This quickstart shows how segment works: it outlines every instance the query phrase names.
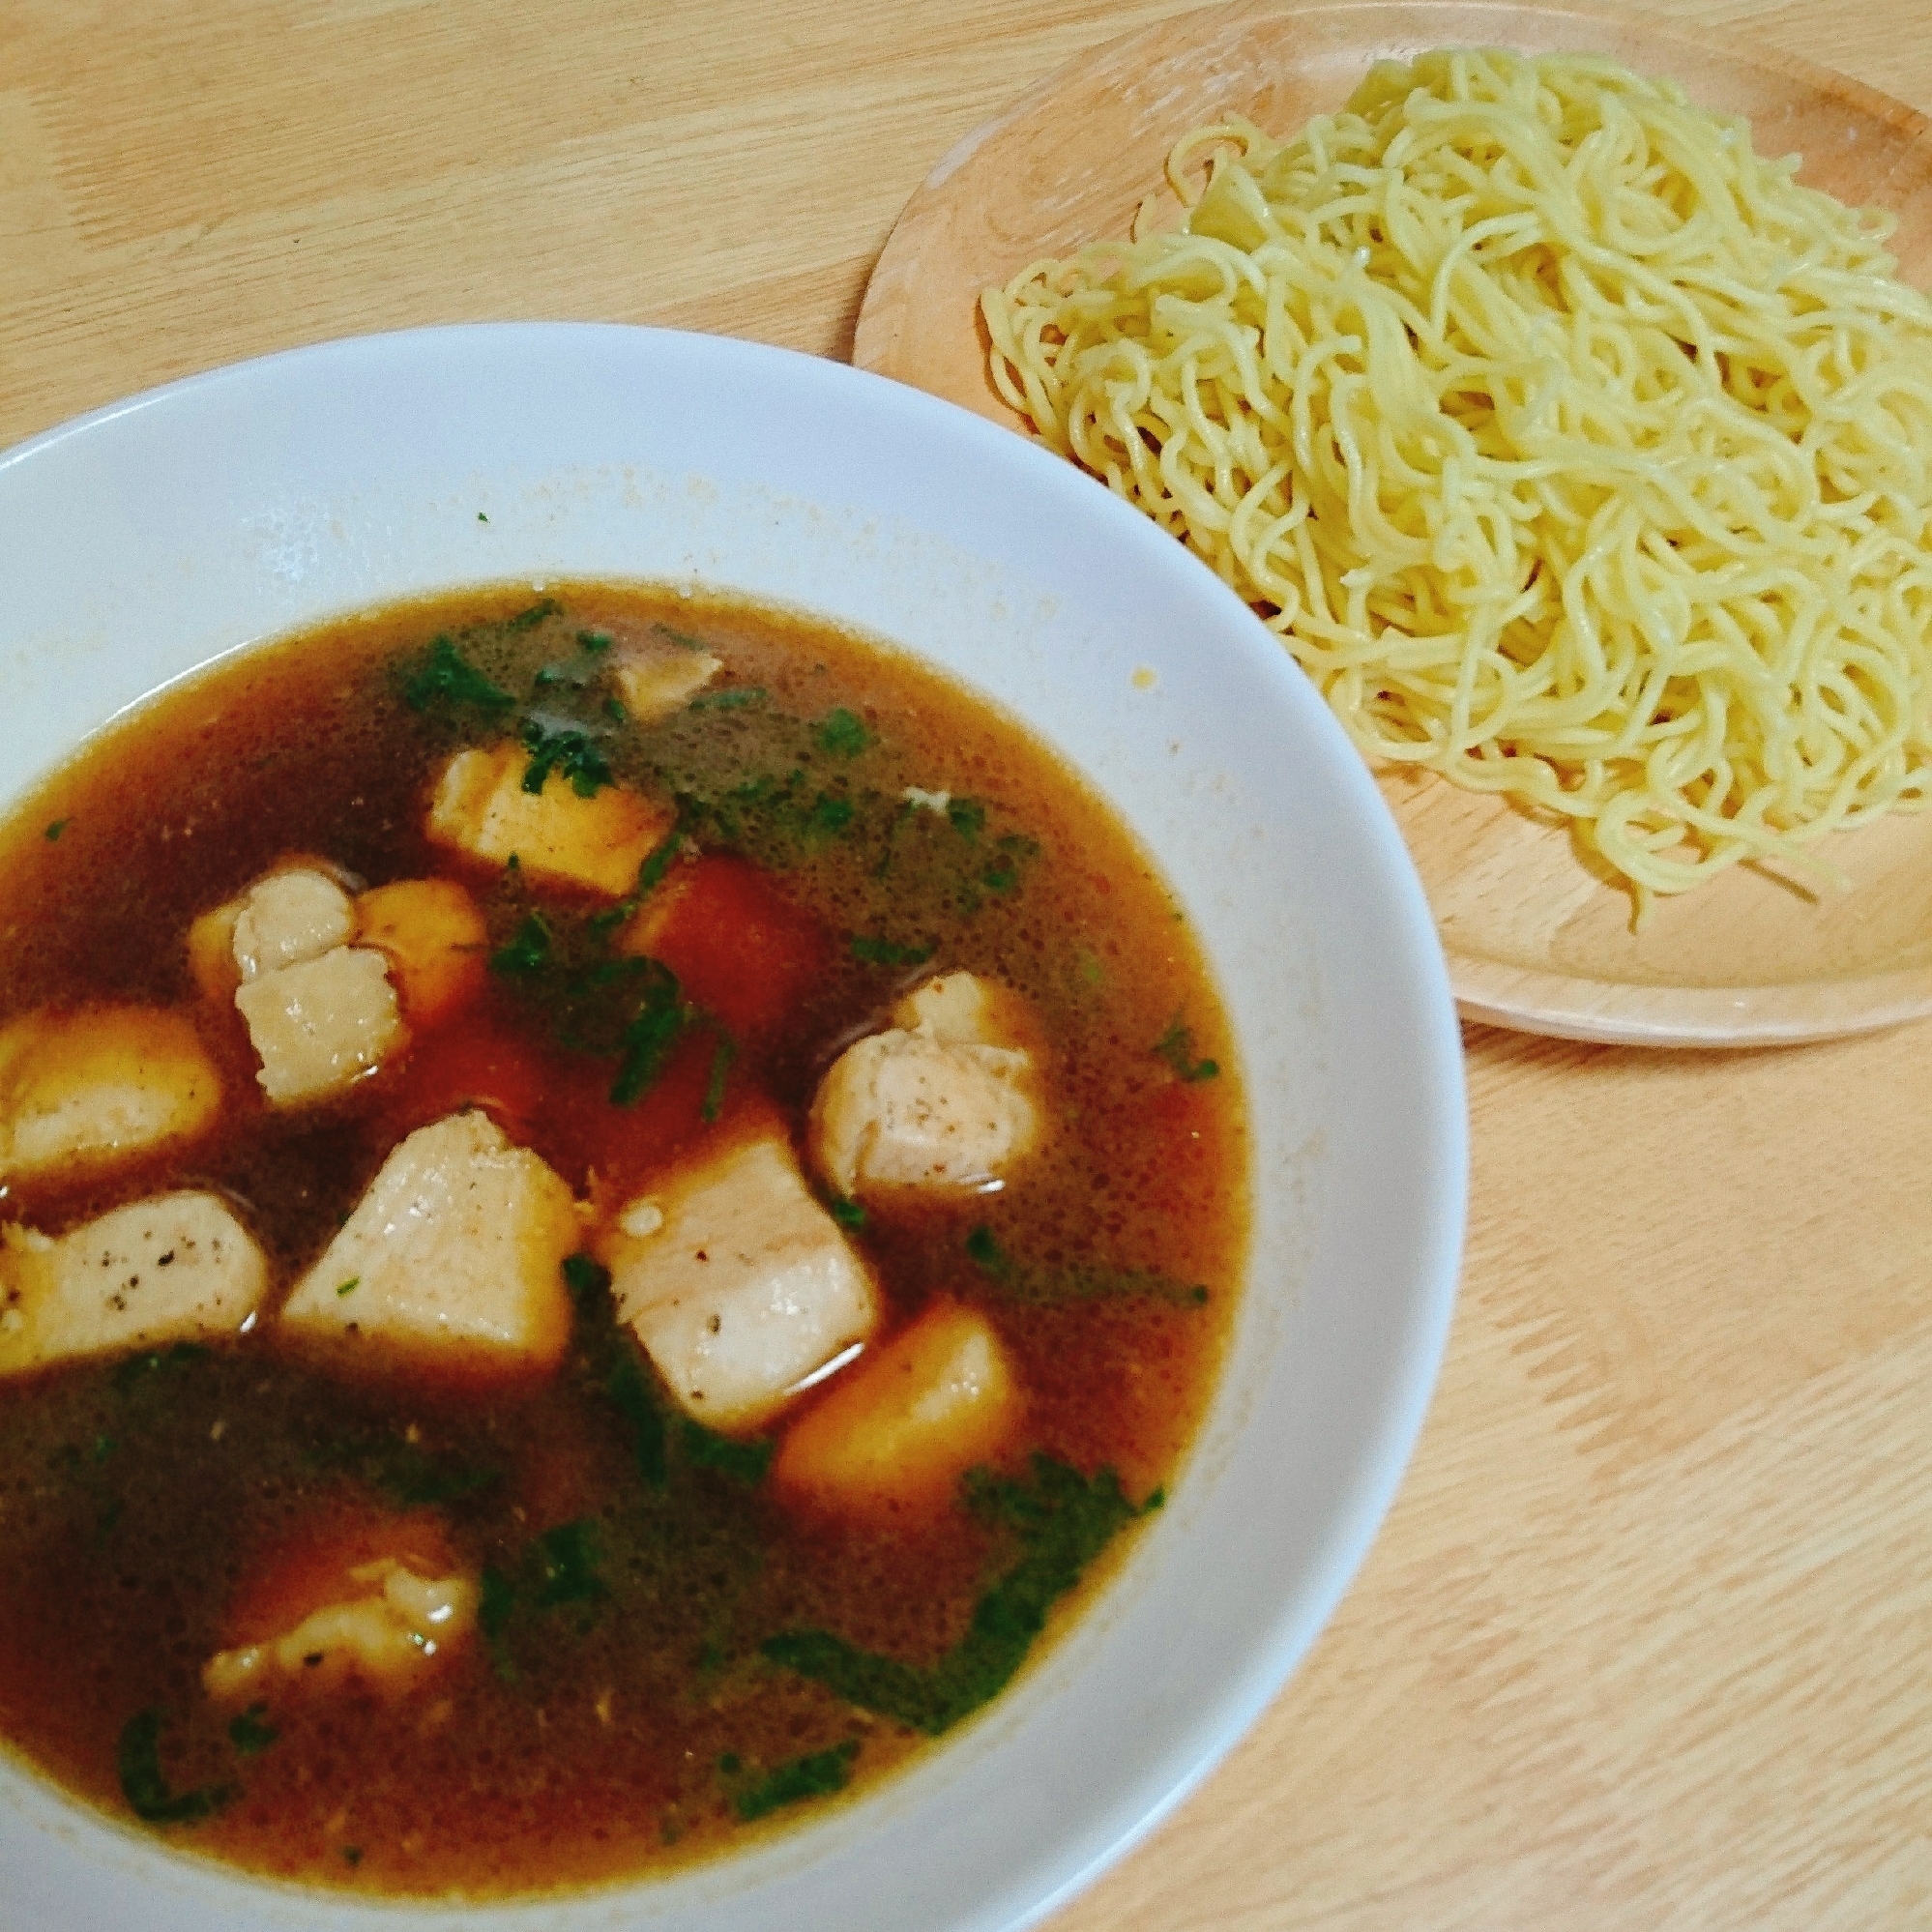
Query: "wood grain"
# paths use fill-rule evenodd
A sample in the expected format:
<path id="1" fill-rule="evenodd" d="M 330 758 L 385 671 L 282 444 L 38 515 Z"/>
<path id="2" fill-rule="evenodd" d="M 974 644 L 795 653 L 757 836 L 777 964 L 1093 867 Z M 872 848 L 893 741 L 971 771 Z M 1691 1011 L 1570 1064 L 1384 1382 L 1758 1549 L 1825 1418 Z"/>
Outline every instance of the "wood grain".
<path id="1" fill-rule="evenodd" d="M 1932 131 L 1916 110 L 1830 70 L 1750 41 L 1702 34 L 1630 12 L 1490 0 L 1243 0 L 1155 23 L 1081 57 L 1029 92 L 942 161 L 908 203 L 876 266 L 858 322 L 853 358 L 864 366 L 929 390 L 1018 430 L 1026 426 L 992 390 L 978 294 L 1037 261 L 1127 230 L 1138 209 L 1155 228 L 1181 217 L 1161 165 L 1181 134 L 1234 113 L 1282 134 L 1339 105 L 1372 61 L 1444 44 L 1511 46 L 1526 52 L 1596 50 L 1680 81 L 1701 105 L 1749 115 L 1761 151 L 1804 156 L 1802 178 L 1853 205 L 1882 205 L 1895 214 L 1901 273 L 1921 284 L 1932 278 Z M 1901 818 L 1836 839 L 1820 855 L 1843 883 L 1769 866 L 1739 867 L 1657 908 L 1637 932 L 1628 894 L 1581 862 L 1566 827 L 1424 775 L 1390 770 L 1382 779 L 1430 895 L 1464 1016 L 1600 1041 L 1717 1046 L 1801 1039 L 1891 1025 L 1932 1010 L 1932 813 Z"/>
<path id="2" fill-rule="evenodd" d="M 1432 1419 L 1385 1533 L 1329 1632 L 1253 1734 L 1158 1832 L 1050 1922 L 1051 1932 L 1875 1932 L 1932 1924 L 1932 1210 L 1924 1147 L 1932 1096 L 1932 1025 L 1814 1047 L 1703 1057 L 1595 1047 L 1471 1028 L 1472 1229 L 1461 1305 Z M 938 158 L 1079 52 L 1181 10 L 1097 0 L 957 0 L 944 11 L 831 0 L 781 13 L 742 0 L 687 8 L 482 1 L 0 0 L 0 444 L 176 373 L 337 333 L 518 313 L 668 321 L 838 353 L 892 221 Z M 1837 67 L 1920 109 L 1932 105 L 1932 32 L 1921 0 L 1650 0 L 1680 22 Z"/>

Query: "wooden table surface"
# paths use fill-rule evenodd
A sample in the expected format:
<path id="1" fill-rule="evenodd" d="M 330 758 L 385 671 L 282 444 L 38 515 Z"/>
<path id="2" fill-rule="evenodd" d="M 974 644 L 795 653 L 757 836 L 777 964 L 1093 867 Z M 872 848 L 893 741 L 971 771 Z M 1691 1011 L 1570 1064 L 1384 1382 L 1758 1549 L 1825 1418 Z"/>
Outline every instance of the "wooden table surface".
<path id="1" fill-rule="evenodd" d="M 1474 1199 L 1461 1303 L 1435 1409 L 1387 1527 L 1336 1619 L 1255 1732 L 1162 1830 L 1051 1922 L 1052 1932 L 1456 1928 L 1889 1928 L 1932 1925 L 1932 1024 L 1839 1044 L 1719 1057 L 1595 1048 L 1470 1030 Z M 937 158 L 1064 59 L 1179 8 L 1091 0 L 0 0 L 0 447 L 130 392 L 219 363 L 333 336 L 459 319 L 571 316 L 677 325 L 845 355 L 869 266 L 900 207 Z M 1653 0 L 1653 9 L 1808 55 L 1932 110 L 1932 19 L 1922 0 Z"/>

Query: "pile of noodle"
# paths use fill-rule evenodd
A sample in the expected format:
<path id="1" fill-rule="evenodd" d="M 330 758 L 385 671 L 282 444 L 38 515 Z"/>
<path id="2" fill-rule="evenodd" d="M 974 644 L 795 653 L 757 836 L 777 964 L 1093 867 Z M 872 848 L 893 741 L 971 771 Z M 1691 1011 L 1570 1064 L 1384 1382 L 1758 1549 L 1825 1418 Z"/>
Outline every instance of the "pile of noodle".
<path id="1" fill-rule="evenodd" d="M 1796 161 L 1760 159 L 1745 122 L 1699 112 L 1678 89 L 1595 58 L 1443 51 L 1373 69 L 1344 108 L 1281 145 L 1241 121 L 1195 132 L 1169 158 L 1177 190 L 1204 154 L 1214 167 L 1182 230 L 1039 262 L 982 299 L 997 387 L 1041 434 L 1189 543 L 1279 632 L 1364 751 L 1562 816 L 1645 905 L 1742 860 L 1796 858 L 1828 833 L 1927 800 L 1932 732 L 1932 303 L 1893 278 L 1887 221 L 1796 184 Z"/>

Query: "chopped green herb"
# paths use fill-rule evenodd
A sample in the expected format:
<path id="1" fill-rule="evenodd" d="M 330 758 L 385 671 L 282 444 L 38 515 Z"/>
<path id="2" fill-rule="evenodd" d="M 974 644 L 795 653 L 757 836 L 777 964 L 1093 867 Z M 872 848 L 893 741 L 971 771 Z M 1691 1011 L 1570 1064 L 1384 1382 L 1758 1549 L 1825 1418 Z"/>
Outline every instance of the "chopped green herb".
<path id="1" fill-rule="evenodd" d="M 620 1339 L 604 1383 L 605 1393 L 618 1413 L 633 1430 L 632 1456 L 641 1478 L 651 1488 L 663 1489 L 668 1479 L 668 1454 L 664 1417 L 634 1349 L 629 1348 Z"/>
<path id="2" fill-rule="evenodd" d="M 458 1455 L 431 1453 L 401 1436 L 384 1432 L 357 1432 L 310 1449 L 309 1458 L 317 1468 L 346 1469 L 399 1508 L 410 1508 L 451 1504 L 490 1489 L 502 1480 L 499 1469 L 471 1464 Z"/>
<path id="3" fill-rule="evenodd" d="M 682 1442 L 686 1459 L 694 1467 L 710 1469 L 754 1487 L 763 1480 L 776 1450 L 776 1442 L 769 1438 L 735 1439 L 716 1432 L 688 1418 L 684 1423 Z"/>
<path id="4" fill-rule="evenodd" d="M 432 639 L 420 665 L 403 681 L 403 697 L 411 709 L 420 713 L 434 707 L 453 709 L 468 705 L 494 720 L 514 707 L 513 697 L 471 664 L 447 634 Z"/>
<path id="5" fill-rule="evenodd" d="M 508 1630 L 516 1600 L 516 1589 L 510 1577 L 494 1566 L 485 1566 L 481 1576 L 478 1609 L 478 1622 L 498 1677 L 506 1683 L 514 1683 L 518 1674 L 507 1645 Z"/>
<path id="6" fill-rule="evenodd" d="M 615 783 L 615 776 L 603 753 L 584 729 L 574 725 L 555 723 L 535 716 L 526 717 L 519 731 L 520 741 L 531 755 L 520 786 L 523 792 L 540 795 L 554 769 L 566 777 L 578 797 L 590 799 L 601 788 Z"/>
<path id="7" fill-rule="evenodd" d="M 690 1010 L 684 1002 L 677 977 L 657 959 L 638 962 L 652 970 L 635 1015 L 625 1030 L 620 1064 L 608 1096 L 613 1105 L 629 1106 L 659 1079 L 671 1051 L 689 1022 Z"/>
<path id="8" fill-rule="evenodd" d="M 856 1231 L 864 1228 L 867 1223 L 867 1213 L 861 1204 L 842 1195 L 834 1194 L 827 1202 L 828 1210 L 836 1223 L 845 1228 Z"/>
<path id="9" fill-rule="evenodd" d="M 680 824 L 675 826 L 642 862 L 630 904 L 633 911 L 635 903 L 648 896 L 661 881 L 683 847 L 684 834 Z"/>
<path id="10" fill-rule="evenodd" d="M 968 798 L 956 798 L 949 802 L 946 813 L 948 821 L 958 834 L 969 843 L 975 842 L 984 828 L 986 814 L 983 803 Z"/>
<path id="11" fill-rule="evenodd" d="M 734 687 L 701 694 L 691 699 L 688 709 L 695 711 L 739 709 L 761 704 L 767 701 L 768 693 L 764 688 L 752 687 Z"/>
<path id="12" fill-rule="evenodd" d="M 101 1434 L 96 1437 L 92 1449 L 92 1459 L 97 1463 L 103 1462 L 112 1456 L 118 1447 L 116 1440 L 109 1435 Z"/>
<path id="13" fill-rule="evenodd" d="M 227 1787 L 203 1787 L 178 1794 L 173 1791 L 160 1762 L 159 1741 L 165 1722 L 161 1711 L 150 1708 L 137 1713 L 124 1725 L 117 1745 L 117 1767 L 123 1794 L 137 1818 L 153 1826 L 187 1825 L 202 1822 L 224 1806 L 233 1795 Z"/>
<path id="14" fill-rule="evenodd" d="M 570 1050 L 618 1060 L 609 1097 L 614 1105 L 632 1105 L 660 1076 L 670 1052 L 698 1015 L 684 1000 L 677 977 L 659 960 L 611 954 L 610 937 L 634 905 L 631 901 L 591 916 L 569 916 L 557 926 L 538 911 L 525 914 L 507 943 L 490 955 L 490 968 L 549 1010 L 557 1039 Z M 652 871 L 656 853 L 640 868 L 640 877 Z M 667 864 L 674 844 L 659 847 Z"/>
<path id="15" fill-rule="evenodd" d="M 805 819 L 803 828 L 807 840 L 814 842 L 835 838 L 851 825 L 856 810 L 850 799 L 821 791 L 814 800 Z"/>
<path id="16" fill-rule="evenodd" d="M 1151 1049 L 1154 1055 L 1163 1060 L 1184 1083 L 1193 1083 L 1216 1077 L 1219 1070 L 1217 1063 L 1212 1059 L 1195 1060 L 1193 1036 L 1178 1013 L 1167 1030 Z"/>
<path id="17" fill-rule="evenodd" d="M 702 638 L 660 622 L 654 622 L 651 627 L 652 631 L 683 649 L 694 652 L 709 653 L 711 646 Z"/>
<path id="18" fill-rule="evenodd" d="M 487 524 L 489 520 L 486 514 L 481 511 L 477 512 L 477 520 L 481 523 Z"/>
<path id="19" fill-rule="evenodd" d="M 562 614 L 562 606 L 556 600 L 546 597 L 506 621 L 504 628 L 511 634 L 532 629 L 547 618 Z"/>
<path id="20" fill-rule="evenodd" d="M 228 1736 L 236 1751 L 243 1756 L 258 1755 L 278 1742 L 280 1733 L 265 1720 L 268 1708 L 266 1702 L 256 1702 L 233 1718 L 228 1725 Z"/>
<path id="21" fill-rule="evenodd" d="M 848 1784 L 860 1747 L 857 1740 L 847 1740 L 836 1747 L 806 1755 L 780 1765 L 755 1784 L 733 1795 L 733 1807 L 741 1822 L 752 1822 L 789 1804 L 836 1793 Z M 727 1761 L 720 1760 L 720 1771 Z"/>
<path id="22" fill-rule="evenodd" d="M 504 1683 L 514 1683 L 519 1675 L 510 1638 L 521 1609 L 537 1614 L 575 1604 L 586 1611 L 576 1626 L 580 1635 L 594 1625 L 597 1608 L 610 1594 L 599 1568 L 600 1558 L 591 1518 L 577 1518 L 552 1527 L 523 1548 L 512 1566 L 486 1565 L 482 1574 L 477 1619 L 497 1674 Z"/>
<path id="23" fill-rule="evenodd" d="M 488 963 L 491 971 L 508 977 L 518 978 L 534 976 L 544 971 L 550 964 L 553 940 L 551 928 L 542 913 L 533 911 L 524 917 L 509 943 L 492 954 Z"/>
<path id="24" fill-rule="evenodd" d="M 614 640 L 610 633 L 598 629 L 586 629 L 576 631 L 576 641 L 584 651 L 594 654 L 606 653 L 612 649 Z"/>
<path id="25" fill-rule="evenodd" d="M 577 1518 L 552 1528 L 537 1539 L 537 1576 L 534 1598 L 536 1608 L 546 1609 L 565 1604 L 597 1601 L 608 1594 L 606 1586 L 597 1572 L 599 1558 L 592 1523 L 588 1518 Z"/>
<path id="26" fill-rule="evenodd" d="M 336 1291 L 338 1298 L 346 1297 L 357 1289 L 360 1284 L 360 1276 L 349 1278 L 338 1285 Z"/>
<path id="27" fill-rule="evenodd" d="M 979 1223 L 968 1234 L 964 1244 L 967 1255 L 981 1271 L 997 1278 L 1007 1277 L 1012 1271 L 1011 1260 L 1001 1247 L 988 1226 Z"/>
<path id="28" fill-rule="evenodd" d="M 629 714 L 623 702 L 613 695 L 604 699 L 602 707 L 603 715 L 613 722 L 622 723 L 628 721 Z"/>
<path id="29" fill-rule="evenodd" d="M 729 1036 L 720 1034 L 714 1051 L 713 1061 L 700 1108 L 700 1118 L 707 1123 L 715 1123 L 721 1113 L 730 1068 L 737 1056 L 737 1044 Z"/>
<path id="30" fill-rule="evenodd" d="M 736 1776 L 743 1769 L 742 1761 L 737 1753 L 728 1752 L 719 1757 L 718 1768 L 720 1773 L 729 1776 Z"/>
<path id="31" fill-rule="evenodd" d="M 203 1345 L 181 1341 L 164 1350 L 149 1352 L 131 1357 L 116 1369 L 111 1383 L 117 1392 L 126 1392 L 144 1382 L 148 1376 L 159 1371 L 186 1366 L 210 1359 L 211 1351 Z"/>
<path id="32" fill-rule="evenodd" d="M 49 823 L 44 830 L 44 836 L 47 842 L 56 842 L 72 822 L 71 818 L 62 818 Z"/>
<path id="33" fill-rule="evenodd" d="M 931 958 L 937 950 L 935 945 L 902 945 L 878 937 L 855 934 L 850 940 L 850 951 L 853 957 L 862 963 L 885 967 L 908 967 L 922 964 Z"/>
<path id="34" fill-rule="evenodd" d="M 963 1484 L 968 1504 L 983 1519 L 1009 1530 L 1020 1546 L 1015 1562 L 979 1597 L 967 1635 L 934 1665 L 921 1668 L 859 1647 L 825 1629 L 785 1630 L 761 1646 L 766 1658 L 826 1686 L 850 1703 L 935 1736 L 945 1731 L 998 1693 L 1022 1664 L 1055 1602 L 1076 1586 L 1083 1572 L 1126 1523 L 1160 1506 L 1159 1490 L 1138 1508 L 1127 1501 L 1111 1468 L 1089 1478 L 1049 1456 L 1036 1451 L 1029 1480 L 997 1478 L 982 1470 L 970 1472 Z"/>
<path id="35" fill-rule="evenodd" d="M 850 758 L 864 750 L 874 740 L 874 735 L 855 712 L 842 707 L 832 711 L 817 728 L 816 741 L 820 748 L 834 755 Z"/>
<path id="36" fill-rule="evenodd" d="M 584 1309 L 609 1290 L 611 1282 L 610 1271 L 585 1252 L 576 1252 L 565 1258 L 561 1266 L 562 1276 L 579 1309 Z"/>

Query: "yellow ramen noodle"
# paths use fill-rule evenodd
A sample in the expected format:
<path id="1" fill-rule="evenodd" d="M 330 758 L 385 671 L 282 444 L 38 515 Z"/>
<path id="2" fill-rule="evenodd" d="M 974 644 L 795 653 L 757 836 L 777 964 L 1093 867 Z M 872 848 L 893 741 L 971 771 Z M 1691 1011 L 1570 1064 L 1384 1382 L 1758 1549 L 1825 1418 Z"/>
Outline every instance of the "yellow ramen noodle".
<path id="1" fill-rule="evenodd" d="M 1753 152 L 1747 122 L 1702 113 L 1676 88 L 1595 58 L 1438 52 L 1374 68 L 1345 106 L 1282 146 L 1244 121 L 1196 131 L 1169 158 L 1177 192 L 1204 154 L 1213 168 L 1182 229 L 1037 264 L 982 298 L 997 388 L 1040 433 L 1187 542 L 1279 631 L 1364 751 L 1558 814 L 1647 904 L 1743 859 L 1795 859 L 1825 834 L 1927 799 L 1932 736 L 1932 303 L 1893 278 L 1887 217 L 1851 211 Z"/>

